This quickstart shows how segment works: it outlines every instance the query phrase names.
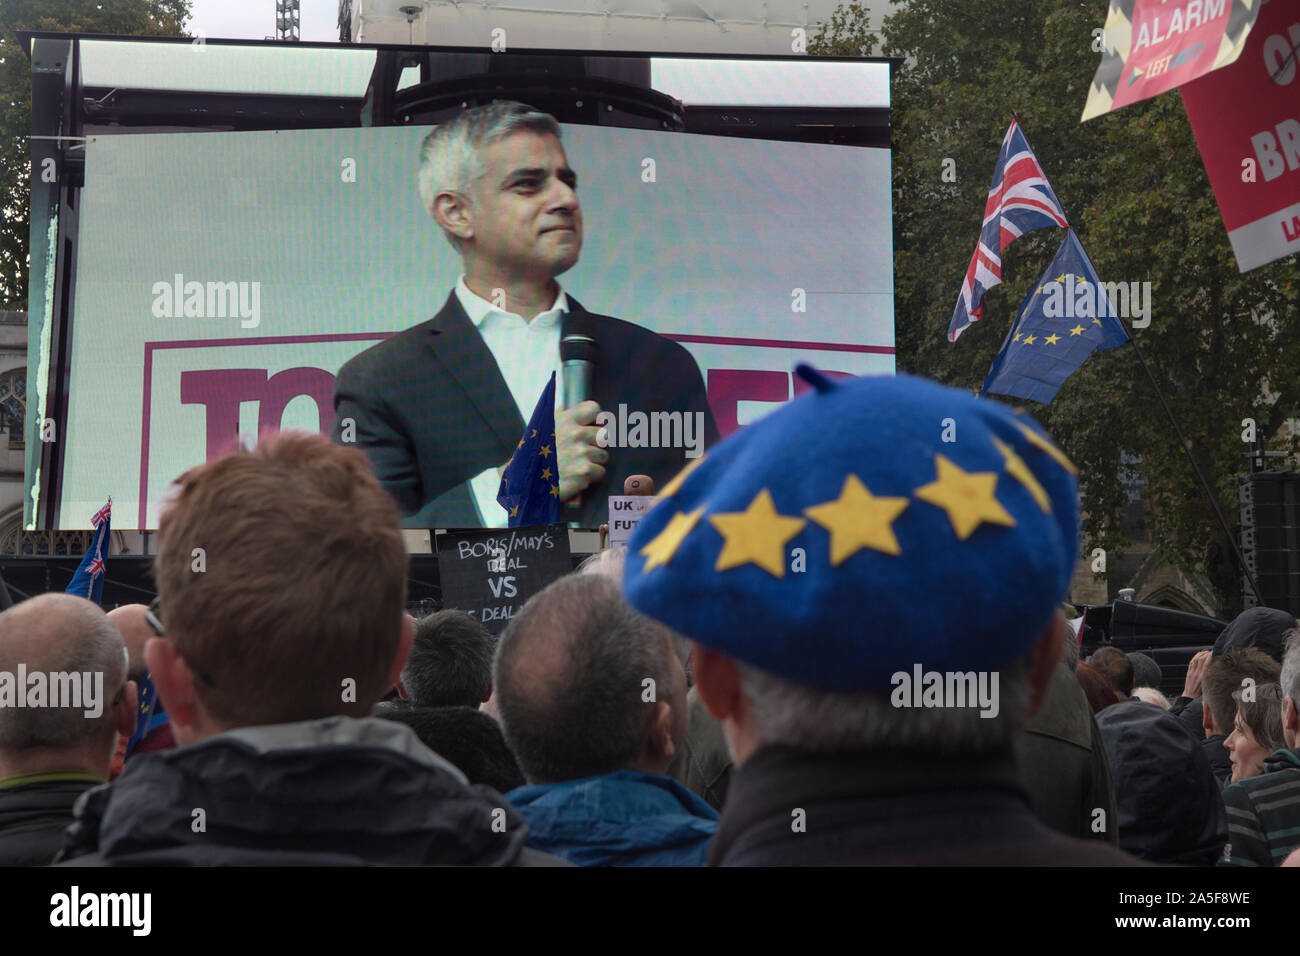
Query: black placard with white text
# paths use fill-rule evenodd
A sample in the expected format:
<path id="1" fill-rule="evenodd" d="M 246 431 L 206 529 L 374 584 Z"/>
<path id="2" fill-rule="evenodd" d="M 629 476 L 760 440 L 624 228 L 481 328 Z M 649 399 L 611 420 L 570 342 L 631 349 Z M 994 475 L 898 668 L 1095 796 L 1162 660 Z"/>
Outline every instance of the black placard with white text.
<path id="1" fill-rule="evenodd" d="M 511 529 L 450 531 L 435 537 L 444 607 L 464 610 L 482 623 L 494 635 L 499 634 L 517 611 L 531 596 L 572 570 L 567 526 L 561 523 Z"/>

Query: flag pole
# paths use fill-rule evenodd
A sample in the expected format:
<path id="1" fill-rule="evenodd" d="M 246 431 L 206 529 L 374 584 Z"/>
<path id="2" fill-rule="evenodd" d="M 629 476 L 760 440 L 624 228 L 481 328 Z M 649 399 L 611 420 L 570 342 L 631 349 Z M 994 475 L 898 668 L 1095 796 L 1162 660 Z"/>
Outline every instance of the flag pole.
<path id="1" fill-rule="evenodd" d="M 1254 594 L 1259 606 L 1265 606 L 1257 581 L 1247 564 L 1219 506 L 1218 502 L 1193 455 L 1177 421 L 1152 371 L 1146 362 L 1129 329 L 1124 328 L 1128 341 L 1147 376 L 1160 402 L 1209 504 L 1240 568 Z M 1013 116 L 1028 144 L 1028 139 L 1019 111 L 1013 111 Z M 1117 314 L 1114 319 L 1123 327 Z M 1062 212 L 1065 206 L 1061 203 Z M 1068 228 L 1074 228 L 1072 223 Z"/>

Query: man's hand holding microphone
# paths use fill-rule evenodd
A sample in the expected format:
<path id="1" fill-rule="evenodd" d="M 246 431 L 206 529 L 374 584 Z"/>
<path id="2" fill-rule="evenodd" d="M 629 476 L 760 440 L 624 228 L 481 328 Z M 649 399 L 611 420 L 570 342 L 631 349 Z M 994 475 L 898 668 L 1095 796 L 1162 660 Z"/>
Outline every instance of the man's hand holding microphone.
<path id="1" fill-rule="evenodd" d="M 592 336 L 579 332 L 569 332 L 563 336 L 560 346 L 562 369 L 562 398 L 563 410 L 556 415 L 556 449 L 559 474 L 559 498 L 572 508 L 581 507 L 583 490 L 603 480 L 610 455 L 600 442 L 601 429 L 595 424 L 602 408 L 592 398 L 594 371 L 600 348 Z"/>

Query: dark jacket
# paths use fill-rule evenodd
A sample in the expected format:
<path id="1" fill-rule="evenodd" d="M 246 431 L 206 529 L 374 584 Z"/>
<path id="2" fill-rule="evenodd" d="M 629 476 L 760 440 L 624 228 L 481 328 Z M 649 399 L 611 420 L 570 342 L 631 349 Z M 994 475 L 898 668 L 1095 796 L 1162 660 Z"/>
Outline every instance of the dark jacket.
<path id="1" fill-rule="evenodd" d="M 1205 739 L 1204 722 L 1203 697 L 1189 698 L 1180 695 L 1171 705 L 1168 712 L 1178 720 L 1180 724 L 1198 741 Z"/>
<path id="2" fill-rule="evenodd" d="M 1231 784 L 1223 790 L 1223 799 L 1227 809 L 1229 835 L 1220 864 L 1232 866 L 1277 866 L 1291 852 L 1300 846 L 1300 751 L 1283 749 L 1265 758 L 1261 774 Z"/>
<path id="3" fill-rule="evenodd" d="M 84 791 L 104 783 L 102 778 L 86 773 L 72 772 L 20 775 L 0 781 L 0 866 L 50 865 L 63 844 L 64 829 L 73 822 L 73 806 Z"/>
<path id="4" fill-rule="evenodd" d="M 503 465 L 515 450 L 525 424 L 495 360 L 453 291 L 435 318 L 393 336 L 352 358 L 340 369 L 334 386 L 335 441 L 341 441 L 343 420 L 354 420 L 356 445 L 366 451 L 381 482 L 397 500 L 408 528 L 472 527 L 480 524 L 467 481 L 488 468 Z M 562 320 L 561 335 L 580 332 L 591 336 L 600 347 L 592 382 L 592 398 L 605 410 L 615 414 L 622 403 L 631 412 L 704 413 L 706 448 L 717 440 L 718 432 L 698 365 L 685 347 L 627 321 L 588 312 L 566 291 L 569 307 Z M 611 448 L 604 480 L 584 492 L 581 509 L 564 516 L 592 529 L 607 520 L 609 494 L 622 494 L 626 476 L 647 474 L 661 486 L 687 464 L 682 447 Z"/>
<path id="5" fill-rule="evenodd" d="M 1120 848 L 1138 857 L 1156 862 L 1212 866 L 1227 836 L 1226 820 L 1219 786 L 1212 773 L 1201 741 L 1192 738 L 1167 710 L 1133 697 L 1103 710 L 1096 717 L 1108 755 L 1116 792 Z"/>
<path id="6" fill-rule="evenodd" d="M 817 752 L 770 744 L 758 750 L 735 773 L 709 857 L 710 865 L 742 866 L 915 865 L 1124 866 L 1138 862 L 1105 843 L 1072 839 L 1053 831 L 1034 818 L 1011 753 L 933 755 L 902 751 Z"/>
<path id="7" fill-rule="evenodd" d="M 1216 658 L 1227 651 L 1249 647 L 1254 647 L 1281 663 L 1284 649 L 1284 635 L 1297 624 L 1296 618 L 1288 612 L 1274 608 L 1258 607 L 1245 610 L 1224 628 L 1215 643 L 1212 656 Z"/>
<path id="8" fill-rule="evenodd" d="M 1044 823 L 1067 836 L 1117 843 L 1115 796 L 1105 749 L 1089 704 L 1072 668 L 1063 661 L 1056 669 L 1041 710 L 1015 739 L 1016 757 L 1034 814 Z"/>
<path id="9" fill-rule="evenodd" d="M 688 693 L 688 724 L 686 734 L 681 747 L 668 766 L 666 774 L 680 782 L 716 810 L 722 810 L 734 765 L 721 724 L 710 715 L 699 697 L 697 688 L 692 687 Z"/>
<path id="10" fill-rule="evenodd" d="M 377 707 L 374 715 L 410 726 L 426 746 L 461 770 L 471 784 L 483 784 L 503 793 L 525 784 L 525 778 L 507 744 L 497 721 L 482 711 L 467 706 L 433 707 Z"/>
<path id="11" fill-rule="evenodd" d="M 77 822 L 69 829 L 62 859 L 74 865 L 138 865 L 317 866 L 458 864 L 500 866 L 558 864 L 557 859 L 526 849 L 527 825 L 496 791 L 468 785 L 462 773 L 419 742 L 411 728 L 388 720 L 334 717 L 321 720 L 237 729 L 184 748 L 132 758 L 117 781 L 88 791 L 77 805 Z"/>
<path id="12" fill-rule="evenodd" d="M 1201 744 L 1211 770 L 1221 791 L 1227 786 L 1231 779 L 1232 771 L 1231 754 L 1224 745 L 1227 736 L 1223 734 L 1216 734 L 1204 739 Z"/>
<path id="13" fill-rule="evenodd" d="M 718 814 L 696 795 L 668 776 L 625 770 L 594 777 L 521 787 L 505 796 L 527 820 L 531 832 L 528 845 L 583 866 L 703 866 L 709 842 L 717 827 Z"/>

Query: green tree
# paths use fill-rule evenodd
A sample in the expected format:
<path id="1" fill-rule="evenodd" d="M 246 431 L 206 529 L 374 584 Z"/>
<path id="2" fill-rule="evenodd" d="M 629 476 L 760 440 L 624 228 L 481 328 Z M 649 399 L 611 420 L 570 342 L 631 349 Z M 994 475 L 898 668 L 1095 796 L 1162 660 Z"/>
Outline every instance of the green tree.
<path id="1" fill-rule="evenodd" d="M 1003 284 L 985 296 L 984 319 L 950 344 L 945 334 L 979 231 L 996 153 L 1014 111 L 1072 224 L 1104 281 L 1151 282 L 1151 327 L 1133 331 L 1227 517 L 1233 520 L 1236 496 L 1230 479 L 1247 471 L 1241 420 L 1252 417 L 1271 447 L 1296 452 L 1296 441 L 1274 439 L 1286 418 L 1300 417 L 1300 291 L 1295 255 L 1240 276 L 1179 95 L 1169 93 L 1080 125 L 1079 116 L 1100 55 L 1092 49 L 1094 29 L 1102 27 L 1106 5 L 1092 0 L 911 0 L 883 21 L 882 52 L 905 58 L 892 84 L 894 235 L 897 357 L 899 368 L 963 388 L 979 387 L 1023 298 L 1046 268 L 1062 238 L 1061 230 L 1043 230 L 1018 239 L 1003 255 Z M 1207 573 L 1227 614 L 1240 607 L 1238 572 L 1217 523 L 1131 347 L 1093 355 L 1066 383 L 1051 406 L 1028 405 L 1080 468 L 1085 543 L 1118 554 L 1132 542 L 1123 518 L 1128 496 L 1119 478 L 1122 454 L 1136 455 L 1147 506 L 1143 520 L 1157 553 L 1186 571 Z M 855 53 L 874 41 L 850 5 L 825 24 L 809 45 L 809 53 Z M 948 160 L 957 173 L 955 183 L 942 176 Z"/>
<path id="2" fill-rule="evenodd" d="M 26 309 L 28 273 L 28 219 L 30 190 L 31 66 L 27 52 L 19 40 L 18 31 L 135 35 L 184 36 L 183 27 L 191 12 L 191 0 L 4 0 L 0 5 L 0 213 L 4 214 L 0 230 L 0 306 Z"/>

